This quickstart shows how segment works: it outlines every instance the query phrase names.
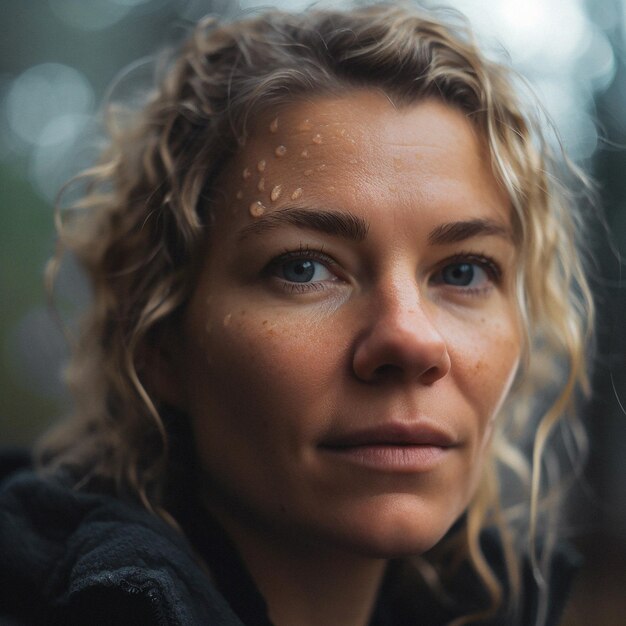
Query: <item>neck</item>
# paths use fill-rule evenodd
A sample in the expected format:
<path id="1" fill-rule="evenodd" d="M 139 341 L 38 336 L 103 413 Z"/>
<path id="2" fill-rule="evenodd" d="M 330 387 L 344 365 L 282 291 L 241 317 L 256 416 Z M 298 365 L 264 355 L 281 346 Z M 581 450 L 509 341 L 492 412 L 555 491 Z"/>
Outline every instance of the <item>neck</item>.
<path id="1" fill-rule="evenodd" d="M 319 545 L 306 545 L 281 537 L 275 537 L 256 529 L 252 531 L 228 520 L 220 519 L 229 533 L 258 588 L 267 603 L 270 619 L 275 626 L 366 626 L 370 620 L 387 560 L 365 557 L 337 549 L 324 548 Z"/>

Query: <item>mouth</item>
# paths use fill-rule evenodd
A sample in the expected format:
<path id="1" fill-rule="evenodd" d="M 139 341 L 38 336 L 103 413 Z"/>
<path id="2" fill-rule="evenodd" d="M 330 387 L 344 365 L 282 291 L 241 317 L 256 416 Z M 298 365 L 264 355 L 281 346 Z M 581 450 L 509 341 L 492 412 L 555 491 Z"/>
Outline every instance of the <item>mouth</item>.
<path id="1" fill-rule="evenodd" d="M 453 435 L 443 429 L 420 423 L 391 422 L 368 428 L 333 434 L 319 445 L 320 450 L 335 460 L 378 471 L 409 473 L 427 472 L 435 468 L 458 444 Z"/>

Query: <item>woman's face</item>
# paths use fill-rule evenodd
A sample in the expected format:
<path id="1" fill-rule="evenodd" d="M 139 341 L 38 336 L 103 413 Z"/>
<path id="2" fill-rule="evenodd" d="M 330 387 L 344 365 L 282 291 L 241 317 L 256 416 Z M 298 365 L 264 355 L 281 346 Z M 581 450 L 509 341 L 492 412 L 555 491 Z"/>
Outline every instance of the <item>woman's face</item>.
<path id="1" fill-rule="evenodd" d="M 294 104 L 260 120 L 248 144 L 222 174 L 206 261 L 186 313 L 176 359 L 177 400 L 191 416 L 199 456 L 206 475 L 206 498 L 222 522 L 293 539 L 379 557 L 420 553 L 436 543 L 467 506 L 477 486 L 488 448 L 494 416 L 510 387 L 520 357 L 520 339 L 513 284 L 516 256 L 512 241 L 508 199 L 491 172 L 487 151 L 464 114 L 434 99 L 398 109 L 380 92 L 366 90 Z"/>

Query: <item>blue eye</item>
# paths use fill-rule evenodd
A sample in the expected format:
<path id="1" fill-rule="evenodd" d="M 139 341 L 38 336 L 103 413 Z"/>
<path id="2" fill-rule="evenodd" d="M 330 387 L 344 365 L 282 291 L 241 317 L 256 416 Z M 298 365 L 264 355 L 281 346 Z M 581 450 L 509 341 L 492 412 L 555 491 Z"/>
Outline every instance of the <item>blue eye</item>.
<path id="1" fill-rule="evenodd" d="M 334 276 L 325 265 L 318 261 L 305 258 L 297 258 L 292 260 L 284 261 L 278 264 L 275 270 L 276 275 L 286 281 L 294 283 L 307 283 L 333 280 Z"/>
<path id="2" fill-rule="evenodd" d="M 499 281 L 500 273 L 498 266 L 493 262 L 486 258 L 477 258 L 475 261 L 467 257 L 456 262 L 448 262 L 433 278 L 434 284 L 440 284 L 456 288 L 463 290 L 482 289 L 487 287 L 491 284 Z"/>
<path id="3" fill-rule="evenodd" d="M 442 280 L 445 284 L 462 287 L 477 286 L 476 283 L 483 284 L 488 278 L 485 271 L 474 263 L 456 263 L 446 266 L 442 271 Z"/>

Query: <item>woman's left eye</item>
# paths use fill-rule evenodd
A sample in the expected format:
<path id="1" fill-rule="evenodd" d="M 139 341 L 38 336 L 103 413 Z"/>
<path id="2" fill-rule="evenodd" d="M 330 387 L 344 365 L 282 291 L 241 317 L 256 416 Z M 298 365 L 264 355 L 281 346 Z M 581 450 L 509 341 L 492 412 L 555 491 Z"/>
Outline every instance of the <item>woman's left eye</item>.
<path id="1" fill-rule="evenodd" d="M 488 288 L 499 279 L 499 271 L 495 263 L 487 259 L 463 259 L 458 261 L 446 263 L 431 279 L 432 283 L 448 286 L 471 292 L 483 290 Z"/>
<path id="2" fill-rule="evenodd" d="M 449 285 L 461 287 L 474 287 L 483 285 L 489 279 L 484 269 L 473 263 L 456 263 L 445 267 L 442 269 L 442 282 Z"/>

